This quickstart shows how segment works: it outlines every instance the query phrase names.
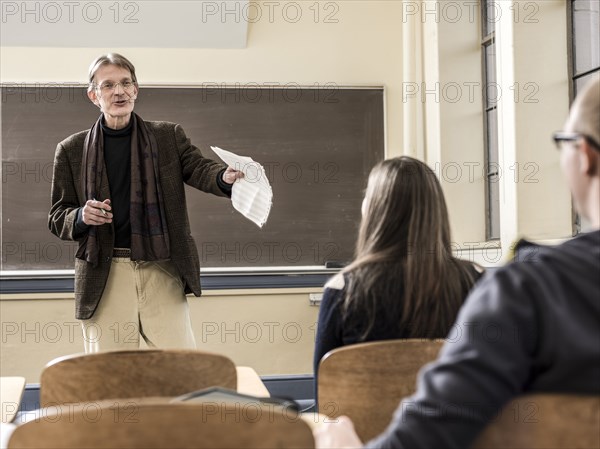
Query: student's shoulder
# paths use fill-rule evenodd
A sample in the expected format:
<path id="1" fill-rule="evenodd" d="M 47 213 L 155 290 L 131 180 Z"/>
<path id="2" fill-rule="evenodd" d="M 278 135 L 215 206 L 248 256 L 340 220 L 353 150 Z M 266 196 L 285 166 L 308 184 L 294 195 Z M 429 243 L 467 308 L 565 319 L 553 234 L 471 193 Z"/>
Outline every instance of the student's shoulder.
<path id="1" fill-rule="evenodd" d="M 338 273 L 331 278 L 329 280 L 325 285 L 320 306 L 320 315 L 325 316 L 329 316 L 336 315 L 339 309 L 343 304 L 345 296 L 345 288 L 347 284 L 345 277 L 342 273 Z"/>
<path id="2" fill-rule="evenodd" d="M 588 259 L 597 261 L 600 254 L 600 229 L 589 233 L 584 233 L 569 239 L 557 245 L 548 245 L 540 244 L 524 239 L 519 240 L 514 246 L 513 257 L 510 265 L 522 268 L 526 266 L 530 267 L 541 266 L 548 268 L 555 266 L 559 266 L 565 263 L 577 263 L 578 258 L 581 261 Z"/>
<path id="3" fill-rule="evenodd" d="M 505 265 L 494 270 L 491 274 L 484 277 L 486 281 L 506 285 L 511 284 L 520 290 L 526 289 L 530 286 L 548 285 L 555 282 L 558 278 L 564 279 L 566 275 L 584 278 L 600 266 L 600 230 L 590 233 L 582 234 L 557 245 L 540 244 L 524 239 L 519 240 L 512 248 L 513 253 L 510 261 Z"/>
<path id="4" fill-rule="evenodd" d="M 346 280 L 343 274 L 344 273 L 339 273 L 335 275 L 325 284 L 324 289 L 336 290 L 340 291 L 344 290 L 346 284 Z"/>

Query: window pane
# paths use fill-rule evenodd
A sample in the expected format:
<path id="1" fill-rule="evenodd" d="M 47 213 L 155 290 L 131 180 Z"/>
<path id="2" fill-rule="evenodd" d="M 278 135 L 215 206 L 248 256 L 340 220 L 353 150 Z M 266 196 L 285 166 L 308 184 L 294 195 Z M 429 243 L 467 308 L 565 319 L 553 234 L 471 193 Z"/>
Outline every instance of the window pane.
<path id="1" fill-rule="evenodd" d="M 500 96 L 499 88 L 496 79 L 496 63 L 495 44 L 490 44 L 485 49 L 485 89 L 484 93 L 486 100 L 486 108 L 495 107 Z"/>
<path id="2" fill-rule="evenodd" d="M 573 3 L 573 25 L 574 35 L 573 37 L 575 74 L 579 74 L 600 66 L 600 1 L 596 0 L 575 0 Z"/>
<path id="3" fill-rule="evenodd" d="M 487 142 L 487 154 L 488 172 L 487 180 L 488 196 L 487 200 L 488 206 L 488 215 L 487 219 L 488 239 L 496 239 L 500 238 L 500 212 L 499 189 L 499 182 L 501 174 L 498 162 L 498 142 L 497 109 L 492 109 L 486 113 L 488 133 Z"/>
<path id="4" fill-rule="evenodd" d="M 499 20 L 500 16 L 500 12 L 499 7 L 495 4 L 495 0 L 482 0 L 481 5 L 482 11 L 482 23 L 483 27 L 482 31 L 483 37 L 485 37 L 491 34 L 495 31 L 495 23 Z"/>
<path id="5" fill-rule="evenodd" d="M 575 95 L 592 79 L 599 76 L 600 72 L 600 69 L 596 71 L 589 74 L 584 77 L 578 78 L 575 82 Z"/>
<path id="6" fill-rule="evenodd" d="M 489 197 L 489 205 L 490 203 L 488 222 L 488 240 L 500 239 L 500 215 L 499 211 L 500 207 L 499 192 L 499 182 L 494 183 L 490 184 Z"/>

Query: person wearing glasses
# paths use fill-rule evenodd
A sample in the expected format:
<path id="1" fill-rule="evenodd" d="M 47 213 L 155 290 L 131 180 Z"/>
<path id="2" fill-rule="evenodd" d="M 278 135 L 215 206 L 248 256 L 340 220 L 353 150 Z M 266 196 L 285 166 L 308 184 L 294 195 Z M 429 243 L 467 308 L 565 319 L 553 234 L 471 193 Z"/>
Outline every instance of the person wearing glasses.
<path id="1" fill-rule="evenodd" d="M 184 183 L 203 191 L 230 198 L 233 182 L 243 176 L 241 172 L 203 157 L 199 149 L 192 145 L 181 126 L 173 123 L 145 121 L 133 111 L 139 89 L 134 65 L 122 55 L 111 53 L 94 59 L 89 70 L 88 99 L 101 110 L 101 115 L 89 130 L 79 132 L 60 142 L 55 153 L 49 222 L 50 231 L 63 240 L 76 240 L 79 244 L 75 262 L 75 301 L 76 317 L 82 323 L 85 352 L 139 347 L 141 336 L 149 347 L 196 348 L 191 326 L 186 293 L 201 294 L 199 256 L 191 234 L 185 200 Z"/>
<path id="2" fill-rule="evenodd" d="M 514 397 L 528 393 L 600 394 L 600 225 L 600 80 L 596 79 L 587 85 L 574 102 L 564 132 L 555 134 L 554 138 L 559 146 L 561 166 L 573 196 L 575 208 L 590 224 L 592 229 L 556 247 L 545 247 L 523 242 L 518 247 L 515 261 L 488 275 L 475 286 L 458 316 L 457 323 L 469 323 L 474 332 L 464 332 L 457 338 L 446 341 L 437 360 L 424 368 L 419 375 L 416 393 L 402 401 L 384 433 L 364 445 L 369 448 L 468 448 L 490 420 Z M 350 418 L 342 417 L 337 422 L 318 426 L 314 432 L 317 448 L 343 448 L 364 446 L 356 434 Z"/>

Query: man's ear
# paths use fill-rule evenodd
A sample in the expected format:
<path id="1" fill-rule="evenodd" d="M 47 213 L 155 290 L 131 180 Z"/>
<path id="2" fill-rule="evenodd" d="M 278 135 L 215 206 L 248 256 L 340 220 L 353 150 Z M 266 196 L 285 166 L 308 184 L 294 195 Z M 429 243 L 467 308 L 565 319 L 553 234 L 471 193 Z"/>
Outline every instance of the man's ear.
<path id="1" fill-rule="evenodd" d="M 96 106 L 100 107 L 100 104 L 95 89 L 93 89 L 87 91 L 87 95 L 91 102 L 95 104 Z"/>
<path id="2" fill-rule="evenodd" d="M 589 144 L 586 139 L 582 139 L 580 151 L 580 165 L 582 174 L 589 176 L 596 176 L 600 174 L 600 152 L 598 151 Z"/>

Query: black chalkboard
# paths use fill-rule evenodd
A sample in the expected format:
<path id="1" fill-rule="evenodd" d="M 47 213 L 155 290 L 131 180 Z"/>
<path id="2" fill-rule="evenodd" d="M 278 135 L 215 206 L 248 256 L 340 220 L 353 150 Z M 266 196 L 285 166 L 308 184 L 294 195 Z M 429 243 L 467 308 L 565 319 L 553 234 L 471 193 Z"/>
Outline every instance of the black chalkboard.
<path id="1" fill-rule="evenodd" d="M 146 120 L 164 120 L 180 123 L 192 141 L 208 157 L 215 158 L 211 145 L 252 157 L 264 166 L 273 189 L 274 196 L 271 214 L 262 230 L 235 211 L 229 201 L 188 188 L 186 194 L 191 225 L 203 267 L 286 267 L 323 265 L 328 261 L 348 261 L 352 256 L 360 215 L 361 200 L 369 171 L 373 165 L 384 157 L 384 100 L 382 88 L 354 89 L 255 88 L 229 87 L 141 87 L 135 111 Z M 2 270 L 52 270 L 73 268 L 74 243 L 59 241 L 47 228 L 53 157 L 57 143 L 72 133 L 89 128 L 99 114 L 98 109 L 90 103 L 82 86 L 2 84 Z"/>

